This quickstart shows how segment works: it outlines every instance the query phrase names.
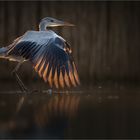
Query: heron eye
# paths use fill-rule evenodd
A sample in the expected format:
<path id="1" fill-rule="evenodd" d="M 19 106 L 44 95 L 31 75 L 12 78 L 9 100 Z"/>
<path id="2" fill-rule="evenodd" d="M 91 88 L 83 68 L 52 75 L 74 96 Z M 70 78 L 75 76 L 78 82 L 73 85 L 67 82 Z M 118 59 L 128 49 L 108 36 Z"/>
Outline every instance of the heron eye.
<path id="1" fill-rule="evenodd" d="M 50 21 L 53 22 L 55 21 L 51 19 Z"/>

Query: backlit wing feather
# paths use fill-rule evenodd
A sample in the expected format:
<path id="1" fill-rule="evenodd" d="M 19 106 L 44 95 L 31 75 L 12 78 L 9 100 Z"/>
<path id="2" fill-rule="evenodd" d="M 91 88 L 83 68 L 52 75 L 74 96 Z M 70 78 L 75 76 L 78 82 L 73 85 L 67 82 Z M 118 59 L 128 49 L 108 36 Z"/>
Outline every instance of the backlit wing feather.
<path id="1" fill-rule="evenodd" d="M 65 41 L 58 37 L 54 37 L 56 38 L 51 38 L 47 40 L 42 43 L 38 43 L 34 41 L 19 41 L 8 53 L 8 55 L 12 55 L 21 56 L 25 58 L 27 60 L 31 61 L 33 64 L 35 71 L 38 72 L 39 76 L 43 78 L 45 82 L 49 83 L 50 87 L 53 87 L 53 85 L 57 88 L 62 87 L 60 88 L 64 88 L 66 85 L 67 87 L 76 86 L 80 84 L 80 83 L 76 67 L 71 53 L 72 53 L 70 48 L 68 44 Z"/>

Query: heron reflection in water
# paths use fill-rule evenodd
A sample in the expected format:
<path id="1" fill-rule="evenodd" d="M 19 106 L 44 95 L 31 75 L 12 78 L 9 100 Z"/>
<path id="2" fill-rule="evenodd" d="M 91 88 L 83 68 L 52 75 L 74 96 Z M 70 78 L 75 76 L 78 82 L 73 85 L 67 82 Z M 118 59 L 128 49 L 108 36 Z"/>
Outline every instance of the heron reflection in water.
<path id="1" fill-rule="evenodd" d="M 49 17 L 45 17 L 47 18 L 42 19 L 39 25 L 39 31 L 28 31 L 23 35 L 18 38 L 11 44 L 9 46 L 0 48 L 0 58 L 8 59 L 12 61 L 16 61 L 19 63 L 18 64 L 12 73 L 14 74 L 19 85 L 22 91 L 27 92 L 28 90 L 23 83 L 19 77 L 17 73 L 18 70 L 22 63 L 26 61 L 30 61 L 32 64 L 36 72 L 38 72 L 39 76 L 43 78 L 45 82 L 47 82 L 52 89 L 53 85 L 54 87 L 59 88 L 70 87 L 74 86 L 75 87 L 79 85 L 80 83 L 78 75 L 76 66 L 73 59 L 72 52 L 70 46 L 65 39 L 58 35 L 53 31 L 47 28 L 47 27 L 68 26 L 75 26 L 72 24 L 59 20 Z"/>
<path id="2" fill-rule="evenodd" d="M 74 95 L 64 95 L 60 96 L 58 95 L 54 95 L 56 96 L 52 96 L 46 103 L 46 100 L 42 101 L 40 104 L 35 107 L 35 122 L 36 122 L 38 126 L 43 127 L 43 126 L 48 124 L 49 123 L 54 122 L 54 120 L 58 120 L 57 121 L 62 118 L 65 118 L 67 120 L 73 119 L 77 114 L 79 108 L 80 100 L 81 100 L 80 96 Z"/>
<path id="3" fill-rule="evenodd" d="M 74 120 L 78 115 L 78 110 L 80 109 L 81 103 L 81 96 L 73 94 L 68 95 L 64 94 L 61 97 L 59 94 L 55 94 L 51 96 L 46 95 L 45 93 L 45 98 L 38 94 L 37 95 L 36 97 L 30 94 L 27 98 L 26 102 L 26 106 L 17 114 L 13 114 L 11 117 L 11 112 L 13 112 L 14 112 L 15 108 L 14 109 L 14 104 L 9 102 L 9 101 L 6 102 L 7 106 L 5 106 L 5 109 L 2 109 L 1 112 L 6 115 L 6 119 L 4 119 L 2 115 L 1 114 L 1 119 L 3 118 L 4 120 L 1 122 L 0 127 L 1 136 L 4 136 L 4 138 L 10 135 L 10 137 L 20 137 L 24 135 L 24 136 L 28 137 L 28 134 L 30 137 L 32 133 L 34 137 L 40 133 L 41 131 L 41 135 L 47 135 L 47 134 L 51 135 L 52 130 L 52 128 L 54 128 L 54 123 L 58 133 L 62 132 L 63 134 L 66 129 L 67 129 L 69 125 L 73 124 Z M 13 100 L 18 103 L 18 97 L 16 96 L 17 97 Z M 6 108 L 10 108 L 10 112 L 9 111 L 7 112 Z M 10 98 L 14 95 L 10 95 L 11 97 L 7 97 Z M 50 130 L 51 130 L 51 131 L 47 131 Z"/>

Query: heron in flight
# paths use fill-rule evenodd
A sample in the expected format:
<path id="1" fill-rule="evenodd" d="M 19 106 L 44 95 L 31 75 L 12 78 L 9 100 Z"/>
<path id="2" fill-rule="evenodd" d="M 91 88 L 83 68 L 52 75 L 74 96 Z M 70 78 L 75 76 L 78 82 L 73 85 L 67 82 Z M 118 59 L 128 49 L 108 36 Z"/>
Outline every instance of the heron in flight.
<path id="1" fill-rule="evenodd" d="M 6 47 L 4 47 L 0 48 L 0 58 L 8 59 L 12 61 L 17 61 L 18 63 L 16 67 L 13 72 L 20 87 L 23 91 L 27 91 L 27 89 L 19 77 L 17 72 L 22 63 L 26 61 L 30 61 L 32 63 L 33 67 L 40 77 L 42 77 L 46 83 L 48 83 L 51 88 L 53 87 L 60 88 L 76 86 L 80 85 L 79 77 L 78 74 L 76 66 L 73 59 L 72 52 L 70 46 L 65 39 L 58 35 L 53 31 L 47 28 L 49 27 L 66 26 L 73 26 L 73 24 L 59 20 L 49 17 L 47 17 L 42 19 L 39 25 L 39 31 L 35 31 L 31 30 L 28 31 L 24 34 L 13 41 L 13 43 Z"/>

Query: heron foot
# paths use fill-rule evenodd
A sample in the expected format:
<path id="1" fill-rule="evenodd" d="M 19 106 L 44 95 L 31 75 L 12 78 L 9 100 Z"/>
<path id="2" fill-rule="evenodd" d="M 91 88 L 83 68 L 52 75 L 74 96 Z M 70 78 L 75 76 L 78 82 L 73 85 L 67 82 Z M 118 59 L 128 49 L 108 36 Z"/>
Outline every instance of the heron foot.
<path id="1" fill-rule="evenodd" d="M 48 94 L 52 95 L 52 89 L 48 89 Z"/>

